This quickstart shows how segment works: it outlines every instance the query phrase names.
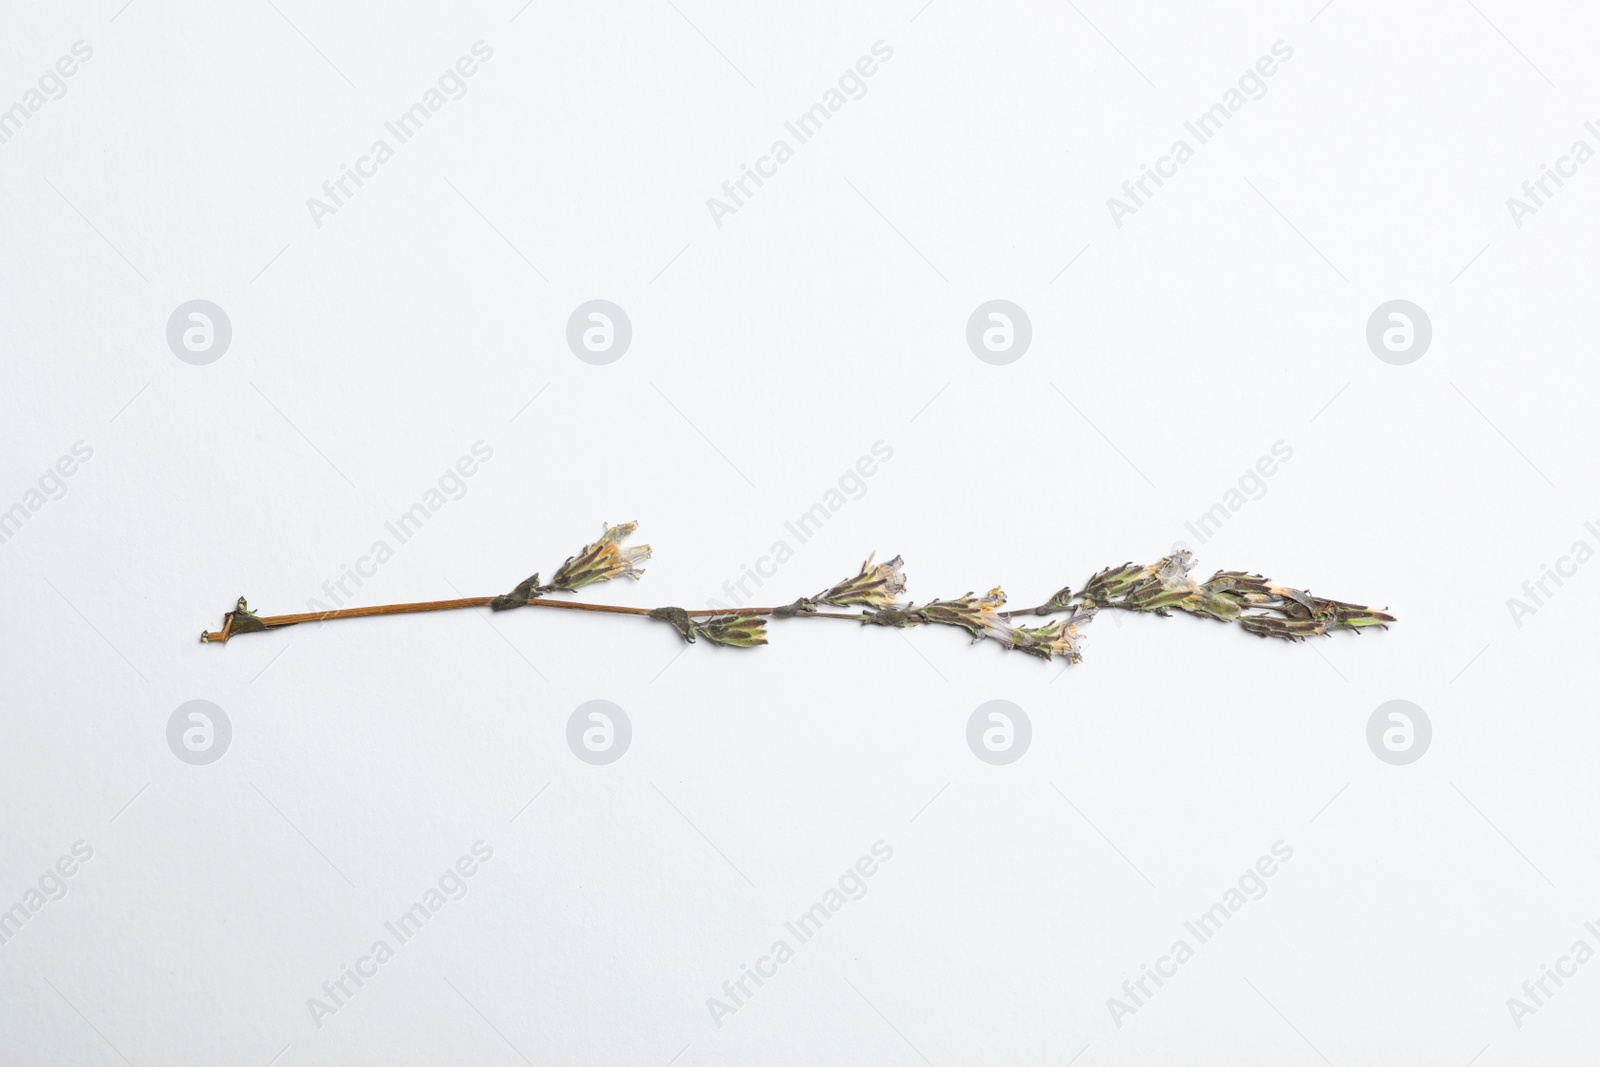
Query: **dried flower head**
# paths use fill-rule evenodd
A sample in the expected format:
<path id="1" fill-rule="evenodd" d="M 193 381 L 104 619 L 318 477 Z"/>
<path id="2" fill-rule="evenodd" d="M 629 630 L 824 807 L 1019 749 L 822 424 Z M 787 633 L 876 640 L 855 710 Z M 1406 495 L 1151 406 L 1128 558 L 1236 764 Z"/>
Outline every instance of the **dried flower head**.
<path id="1" fill-rule="evenodd" d="M 615 526 L 606 525 L 602 537 L 586 547 L 577 555 L 567 559 L 552 578 L 549 588 L 572 591 L 592 583 L 625 576 L 636 579 L 644 572 L 634 565 L 650 558 L 650 547 L 646 545 L 623 549 L 619 544 L 636 530 L 637 522 L 628 522 Z"/>
<path id="2" fill-rule="evenodd" d="M 879 608 L 893 608 L 901 605 L 900 596 L 906 589 L 902 559 L 899 555 L 884 563 L 874 564 L 875 552 L 865 560 L 858 575 L 840 582 L 812 598 L 813 602 L 838 606 L 857 606 Z"/>
<path id="3" fill-rule="evenodd" d="M 1133 610 L 1166 615 L 1174 608 L 1195 614 L 1208 615 L 1230 621 L 1237 616 L 1236 605 L 1220 601 L 1214 602 L 1214 591 L 1198 585 L 1190 575 L 1194 557 L 1186 550 L 1182 550 L 1151 565 L 1137 566 L 1130 564 L 1100 572 L 1091 579 L 1083 594 L 1086 601 Z"/>
<path id="4" fill-rule="evenodd" d="M 1014 646 L 1017 650 L 1046 659 L 1056 656 L 1064 658 L 1070 666 L 1082 662 L 1081 647 L 1083 638 L 1079 631 L 1080 627 L 1094 618 L 1097 610 L 1092 604 L 1075 610 L 1068 618 L 1056 620 L 1042 627 L 1033 628 L 1021 627 L 1018 632 L 1025 638 Z"/>
<path id="5" fill-rule="evenodd" d="M 935 600 L 925 605 L 916 613 L 926 622 L 964 627 L 977 640 L 987 637 L 1000 641 L 1008 649 L 1025 640 L 1021 632 L 998 613 L 1006 601 L 1003 591 L 998 585 L 982 597 L 970 593 L 956 600 Z"/>

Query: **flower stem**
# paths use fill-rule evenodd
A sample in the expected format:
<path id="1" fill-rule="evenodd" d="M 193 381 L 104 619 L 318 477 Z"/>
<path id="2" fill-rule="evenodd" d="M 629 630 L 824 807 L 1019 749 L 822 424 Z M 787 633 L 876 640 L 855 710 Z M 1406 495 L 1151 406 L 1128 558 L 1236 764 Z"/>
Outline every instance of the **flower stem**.
<path id="1" fill-rule="evenodd" d="M 403 603 L 270 616 L 256 616 L 249 612 L 242 597 L 237 611 L 226 614 L 222 631 L 203 631 L 202 642 L 225 643 L 232 636 L 310 622 L 487 607 L 497 598 L 485 596 L 435 601 Z M 523 606 L 649 617 L 652 609 L 532 597 Z M 732 615 L 770 616 L 779 610 L 776 606 L 720 609 L 697 609 L 684 612 L 689 617 L 710 617 Z M 800 612 L 791 617 L 802 617 L 861 620 L 861 614 L 820 612 Z"/>

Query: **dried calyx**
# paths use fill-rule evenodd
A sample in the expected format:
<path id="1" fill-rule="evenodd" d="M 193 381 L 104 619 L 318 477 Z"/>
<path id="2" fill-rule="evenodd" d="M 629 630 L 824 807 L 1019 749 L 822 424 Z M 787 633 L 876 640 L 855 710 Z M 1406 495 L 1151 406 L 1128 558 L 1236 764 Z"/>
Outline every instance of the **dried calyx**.
<path id="1" fill-rule="evenodd" d="M 774 607 L 689 610 L 678 607 L 641 608 L 579 602 L 547 594 L 570 592 L 618 577 L 639 578 L 643 572 L 637 565 L 650 557 L 650 546 L 622 547 L 638 525 L 631 522 L 604 528 L 601 537 L 561 564 L 547 584 L 536 573 L 502 596 L 262 617 L 248 611 L 242 597 L 219 634 L 203 633 L 202 640 L 215 641 L 306 621 L 483 606 L 499 611 L 522 607 L 542 607 L 639 616 L 669 624 L 689 644 L 703 637 L 710 643 L 742 649 L 766 644 L 768 619 L 821 618 L 900 628 L 925 625 L 958 627 L 975 641 L 988 640 L 1038 658 L 1080 663 L 1084 627 L 1102 610 L 1127 610 L 1167 616 L 1174 610 L 1237 625 L 1258 636 L 1300 640 L 1338 630 L 1388 626 L 1395 616 L 1360 605 L 1327 599 L 1244 572 L 1220 571 L 1202 583 L 1191 577 L 1192 556 L 1185 550 L 1148 565 L 1126 564 L 1097 572 L 1077 593 L 1065 586 L 1034 608 L 1005 610 L 1006 596 L 998 585 L 985 594 L 930 600 L 919 606 L 905 599 L 906 581 L 900 556 L 878 564 L 870 554 L 857 573 L 812 596 Z M 1025 616 L 1050 619 L 1035 627 L 1018 624 Z M 823 611 L 823 607 L 861 609 L 857 611 Z"/>

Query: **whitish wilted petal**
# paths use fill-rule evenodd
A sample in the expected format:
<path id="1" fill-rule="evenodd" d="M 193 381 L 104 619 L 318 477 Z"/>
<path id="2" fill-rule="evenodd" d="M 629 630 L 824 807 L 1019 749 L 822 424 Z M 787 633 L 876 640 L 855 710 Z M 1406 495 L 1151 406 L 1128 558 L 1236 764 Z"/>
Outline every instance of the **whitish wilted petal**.
<path id="1" fill-rule="evenodd" d="M 1171 556 L 1163 558 L 1154 568 L 1164 588 L 1169 590 L 1180 589 L 1186 590 L 1194 586 L 1190 574 L 1193 564 L 1193 555 L 1187 550 L 1180 550 Z"/>
<path id="2" fill-rule="evenodd" d="M 629 548 L 620 547 L 621 542 L 636 530 L 637 523 L 629 522 L 614 526 L 606 526 L 602 537 L 582 550 L 578 555 L 568 558 L 558 570 L 551 581 L 550 588 L 571 591 L 592 583 L 624 576 L 636 579 L 644 572 L 635 565 L 650 557 L 650 547 L 646 545 Z"/>
<path id="3" fill-rule="evenodd" d="M 812 599 L 816 602 L 837 606 L 894 607 L 900 604 L 899 596 L 906 590 L 902 558 L 898 556 L 884 563 L 874 564 L 875 552 L 863 564 L 858 575 L 840 582 Z"/>
<path id="4" fill-rule="evenodd" d="M 980 614 L 983 636 L 997 641 L 1008 649 L 1018 648 L 1029 640 L 1024 631 L 998 615 Z"/>

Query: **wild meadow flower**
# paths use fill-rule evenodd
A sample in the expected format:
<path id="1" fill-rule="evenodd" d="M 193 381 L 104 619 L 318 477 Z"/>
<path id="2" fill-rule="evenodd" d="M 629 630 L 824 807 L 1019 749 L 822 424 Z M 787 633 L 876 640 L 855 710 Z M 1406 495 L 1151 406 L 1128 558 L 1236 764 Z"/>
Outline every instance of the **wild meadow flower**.
<path id="1" fill-rule="evenodd" d="M 885 563 L 874 564 L 875 552 L 863 563 L 859 574 L 836 584 L 829 589 L 811 598 L 812 602 L 837 606 L 854 606 L 878 608 L 895 608 L 901 606 L 900 595 L 905 592 L 906 584 L 902 571 L 903 561 L 898 555 Z"/>
<path id="2" fill-rule="evenodd" d="M 1069 665 L 1082 662 L 1081 647 L 1083 638 L 1078 629 L 1096 616 L 1097 609 L 1092 605 L 1077 608 L 1068 618 L 1056 620 L 1044 626 L 1035 628 L 1019 627 L 1018 631 L 1025 638 L 1015 645 L 1016 650 L 1045 659 L 1057 656 L 1064 658 Z"/>
<path id="3" fill-rule="evenodd" d="M 568 558 L 557 571 L 550 584 L 550 588 L 568 591 L 573 591 L 589 584 L 624 576 L 637 579 L 644 573 L 636 564 L 650 558 L 651 551 L 648 545 L 622 549 L 619 544 L 637 529 L 637 522 L 628 522 L 615 526 L 605 525 L 602 537 L 584 548 L 578 555 Z"/>
<path id="4" fill-rule="evenodd" d="M 930 623 L 960 626 L 973 635 L 974 639 L 993 638 L 1009 649 L 1024 639 L 1020 630 L 999 614 L 999 609 L 1005 605 L 1006 598 L 1001 588 L 997 586 L 981 597 L 970 594 L 955 600 L 936 600 L 923 605 L 916 613 L 922 620 Z"/>
<path id="5" fill-rule="evenodd" d="M 1083 595 L 1087 601 L 1125 609 L 1167 615 L 1173 608 L 1230 622 L 1238 617 L 1240 607 L 1236 601 L 1218 595 L 1222 590 L 1196 583 L 1191 575 L 1193 556 L 1186 550 L 1181 550 L 1152 564 L 1138 567 L 1127 563 L 1121 568 L 1101 572 L 1092 578 Z"/>
<path id="6" fill-rule="evenodd" d="M 1142 569 L 1144 576 L 1140 583 L 1125 599 L 1136 610 L 1148 611 L 1165 615 L 1173 607 L 1181 608 L 1194 597 L 1197 587 L 1190 574 L 1193 563 L 1192 554 L 1186 550 L 1181 550 Z"/>

